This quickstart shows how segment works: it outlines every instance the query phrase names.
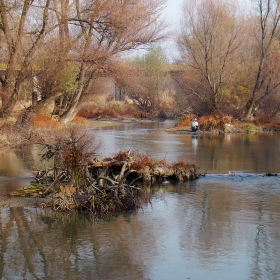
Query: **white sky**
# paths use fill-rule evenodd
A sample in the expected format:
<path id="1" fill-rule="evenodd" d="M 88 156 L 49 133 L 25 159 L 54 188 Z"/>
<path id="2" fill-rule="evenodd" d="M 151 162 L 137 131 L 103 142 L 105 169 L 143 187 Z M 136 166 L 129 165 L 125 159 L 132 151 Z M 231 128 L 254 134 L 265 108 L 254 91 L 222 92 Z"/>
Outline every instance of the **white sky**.
<path id="1" fill-rule="evenodd" d="M 165 10 L 163 11 L 163 15 L 170 23 L 174 23 L 179 24 L 179 21 L 181 17 L 182 8 L 184 0 L 167 0 Z"/>
<path id="2" fill-rule="evenodd" d="M 166 22 L 170 25 L 169 29 L 171 33 L 173 38 L 172 38 L 163 44 L 163 49 L 164 47 L 167 53 L 167 54 L 171 61 L 173 58 L 175 54 L 176 57 L 176 48 L 175 44 L 176 34 L 179 30 L 181 16 L 182 14 L 182 8 L 184 0 L 167 0 L 166 5 L 166 7 L 162 13 L 162 15 Z"/>
<path id="3" fill-rule="evenodd" d="M 162 15 L 166 22 L 168 22 L 170 25 L 169 29 L 172 35 L 173 39 L 171 38 L 162 44 L 162 45 L 166 52 L 170 60 L 171 63 L 173 59 L 173 57 L 178 55 L 175 41 L 176 39 L 176 33 L 179 32 L 180 26 L 180 21 L 182 17 L 183 4 L 186 0 L 167 0 L 166 3 L 166 8 L 163 10 Z M 240 5 L 247 9 L 249 8 L 250 10 L 251 4 L 252 6 L 251 0 L 236 0 L 234 1 L 238 1 Z M 192 0 L 195 1 L 197 0 Z"/>

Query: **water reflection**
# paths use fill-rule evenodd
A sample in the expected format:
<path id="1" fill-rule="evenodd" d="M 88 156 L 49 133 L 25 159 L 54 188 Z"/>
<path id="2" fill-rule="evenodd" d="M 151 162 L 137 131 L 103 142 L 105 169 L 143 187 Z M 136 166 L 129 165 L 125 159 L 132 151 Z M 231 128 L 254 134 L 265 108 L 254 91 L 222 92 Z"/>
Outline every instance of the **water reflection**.
<path id="1" fill-rule="evenodd" d="M 200 136 L 167 134 L 162 130 L 167 124 L 160 123 L 157 127 L 142 124 L 135 129 L 134 124 L 125 124 L 125 132 L 119 125 L 116 129 L 91 131 L 105 143 L 100 154 L 110 154 L 120 149 L 126 150 L 135 148 L 143 152 L 151 151 L 153 155 L 173 161 L 180 158 L 188 159 L 210 173 L 198 180 L 182 183 L 166 182 L 144 190 L 143 207 L 136 212 L 110 217 L 96 218 L 71 214 L 56 213 L 46 210 L 27 207 L 0 207 L 0 279 L 172 279 L 280 279 L 279 263 L 280 255 L 280 176 L 263 177 L 263 172 L 279 172 L 279 135 L 260 135 Z M 32 168 L 39 163 L 37 150 L 30 150 L 27 155 L 21 152 L 2 153 L 0 164 L 0 184 L 2 193 L 10 188 L 15 188 L 29 180 Z M 230 169 L 235 175 L 227 174 Z M 8 189 L 8 181 L 12 182 Z"/>
<path id="2" fill-rule="evenodd" d="M 195 136 L 191 136 L 191 140 L 192 148 L 195 154 L 198 147 L 198 136 L 194 135 Z"/>
<path id="3" fill-rule="evenodd" d="M 280 216 L 280 177 L 264 177 L 253 174 L 248 177 L 245 173 L 236 176 L 224 176 L 209 175 L 196 181 L 177 184 L 160 184 L 152 188 L 146 188 L 151 197 L 138 212 L 98 219 L 77 214 L 60 214 L 45 210 L 32 208 L 0 208 L 1 249 L 0 279 L 168 279 L 277 279 L 279 274 Z"/>
<path id="4" fill-rule="evenodd" d="M 163 129 L 174 126 L 171 122 L 163 123 L 137 124 L 124 124 L 111 129 L 89 130 L 89 133 L 100 139 L 103 146 L 98 151 L 101 156 L 107 156 L 120 150 L 131 150 L 135 149 L 159 159 L 165 159 L 170 162 L 175 162 L 179 160 L 186 160 L 199 166 L 202 173 L 228 173 L 228 171 L 263 172 L 268 172 L 275 173 L 279 172 L 280 160 L 280 134 L 253 134 L 197 135 L 190 135 L 166 133 Z"/>

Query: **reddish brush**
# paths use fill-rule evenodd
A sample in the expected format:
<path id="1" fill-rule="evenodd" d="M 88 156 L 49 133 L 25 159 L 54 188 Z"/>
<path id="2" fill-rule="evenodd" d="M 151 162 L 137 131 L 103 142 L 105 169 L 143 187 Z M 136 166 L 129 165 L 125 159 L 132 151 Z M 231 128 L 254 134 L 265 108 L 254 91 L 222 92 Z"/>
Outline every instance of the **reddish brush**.
<path id="1" fill-rule="evenodd" d="M 56 120 L 53 120 L 51 117 L 47 116 L 43 116 L 39 115 L 35 117 L 33 123 L 34 127 L 47 127 L 45 126 L 52 127 L 58 127 L 60 124 L 60 122 Z"/>
<path id="2" fill-rule="evenodd" d="M 192 122 L 195 116 L 192 114 L 187 114 L 189 115 L 184 115 L 181 119 L 177 124 L 178 128 L 179 127 L 191 126 L 191 122 Z"/>

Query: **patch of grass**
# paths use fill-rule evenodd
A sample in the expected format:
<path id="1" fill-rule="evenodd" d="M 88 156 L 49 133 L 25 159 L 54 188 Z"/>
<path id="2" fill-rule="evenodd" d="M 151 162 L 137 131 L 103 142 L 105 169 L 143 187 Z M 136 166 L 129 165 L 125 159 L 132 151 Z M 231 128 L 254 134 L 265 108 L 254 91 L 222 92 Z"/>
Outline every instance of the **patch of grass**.
<path id="1" fill-rule="evenodd" d="M 248 133 L 252 133 L 262 131 L 262 129 L 261 128 L 256 126 L 255 124 L 251 123 L 246 123 L 241 125 L 242 129 Z"/>
<path id="2" fill-rule="evenodd" d="M 47 116 L 37 115 L 34 119 L 33 123 L 34 127 L 56 127 L 60 126 L 60 122 L 56 120 L 54 120 L 49 116 Z"/>
<path id="3" fill-rule="evenodd" d="M 0 129 L 1 129 L 0 142 L 0 148 L 14 148 L 25 144 L 26 142 L 19 130 L 12 124 L 11 124 L 5 123 L 7 124 L 2 125 Z"/>
<path id="4" fill-rule="evenodd" d="M 109 102 L 107 106 L 103 106 L 97 107 L 95 104 L 85 105 L 81 107 L 77 114 L 77 117 L 81 117 L 86 119 L 95 118 L 116 118 L 127 117 L 127 118 L 131 117 L 140 118 L 140 117 L 145 118 L 146 114 L 138 110 L 134 107 L 130 105 L 124 104 L 122 104 L 118 102 Z"/>

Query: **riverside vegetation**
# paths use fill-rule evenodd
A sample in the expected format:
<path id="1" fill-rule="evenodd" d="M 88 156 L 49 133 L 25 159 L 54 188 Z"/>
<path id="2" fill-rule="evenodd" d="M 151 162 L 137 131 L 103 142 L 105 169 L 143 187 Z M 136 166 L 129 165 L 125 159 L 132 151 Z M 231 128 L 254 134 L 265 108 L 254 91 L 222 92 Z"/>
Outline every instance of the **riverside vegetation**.
<path id="1" fill-rule="evenodd" d="M 89 212 L 101 215 L 129 210 L 134 210 L 140 207 L 144 196 L 146 186 L 150 186 L 154 183 L 166 180 L 176 180 L 181 181 L 200 178 L 199 169 L 195 165 L 184 162 L 179 162 L 172 164 L 165 162 L 165 160 L 154 160 L 150 157 L 137 151 L 121 151 L 109 158 L 100 159 L 94 154 L 97 147 L 92 147 L 92 139 L 90 139 L 84 134 L 75 129 L 71 129 L 69 138 L 58 137 L 49 139 L 41 139 L 36 144 L 41 146 L 42 155 L 41 156 L 43 161 L 53 161 L 53 166 L 42 170 L 36 170 L 34 179 L 30 186 L 20 189 L 9 194 L 11 196 L 43 197 L 47 198 L 45 203 L 39 205 L 42 207 L 51 207 L 55 210 L 60 211 L 79 210 L 83 212 Z"/>
<path id="2" fill-rule="evenodd" d="M 40 147 L 42 161 L 52 163 L 52 166 L 43 170 L 35 170 L 35 176 L 31 185 L 11 193 L 10 196 L 18 196 L 44 198 L 44 203 L 40 204 L 41 207 L 51 207 L 58 211 L 80 210 L 97 214 L 105 214 L 129 210 L 134 210 L 140 207 L 143 200 L 148 200 L 145 196 L 145 187 L 166 180 L 175 180 L 182 181 L 200 178 L 199 168 L 192 164 L 186 162 L 168 163 L 163 160 L 154 160 L 147 155 L 134 151 L 120 151 L 109 158 L 99 159 L 95 152 L 98 147 L 98 143 L 81 131 L 87 127 L 87 120 L 79 115 L 70 128 L 66 129 L 57 121 L 37 116 L 31 126 L 18 128 L 7 123 L 1 127 L 5 137 L 4 147 L 13 148 L 16 142 L 16 146 L 34 144 Z M 210 115 L 199 118 L 200 129 L 199 133 L 214 133 L 266 131 L 279 131 L 279 123 L 262 118 L 256 119 L 255 123 L 251 123 L 239 121 L 229 116 Z M 190 131 L 190 123 L 195 115 L 189 114 L 183 116 L 176 124 L 174 128 L 167 130 L 172 132 L 181 131 L 186 132 Z M 105 123 L 104 118 L 113 125 L 115 120 L 120 121 L 124 119 L 118 115 L 117 119 L 105 115 L 104 110 L 98 112 L 102 117 L 95 121 L 95 125 L 101 125 Z M 128 117 L 126 109 L 126 120 L 136 121 L 140 119 L 134 117 L 135 112 Z"/>

